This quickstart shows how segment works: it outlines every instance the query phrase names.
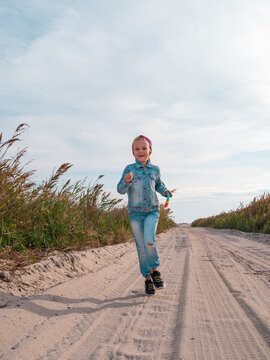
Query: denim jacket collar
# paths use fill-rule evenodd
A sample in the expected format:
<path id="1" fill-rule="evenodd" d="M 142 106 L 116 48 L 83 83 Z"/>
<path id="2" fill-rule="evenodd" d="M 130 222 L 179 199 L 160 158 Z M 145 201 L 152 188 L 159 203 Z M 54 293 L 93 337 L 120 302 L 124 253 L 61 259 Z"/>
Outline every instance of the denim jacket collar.
<path id="1" fill-rule="evenodd" d="M 143 163 L 142 165 L 137 159 L 136 162 L 136 168 L 138 169 L 146 167 L 151 168 L 152 166 L 152 165 L 149 160 L 144 167 Z"/>

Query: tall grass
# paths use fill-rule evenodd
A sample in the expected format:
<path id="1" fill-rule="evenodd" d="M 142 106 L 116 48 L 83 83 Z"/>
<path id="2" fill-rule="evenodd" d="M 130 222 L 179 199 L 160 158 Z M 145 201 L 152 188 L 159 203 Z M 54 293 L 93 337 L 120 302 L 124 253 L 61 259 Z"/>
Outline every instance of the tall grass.
<path id="1" fill-rule="evenodd" d="M 192 222 L 192 226 L 201 226 L 217 228 L 224 228 L 235 229 L 240 230 L 246 232 L 256 232 L 270 234 L 270 193 L 265 193 L 259 197 L 255 197 L 249 204 L 245 206 L 241 203 L 237 210 L 234 211 L 224 212 L 216 216 L 205 218 L 198 219 Z"/>
<path id="2" fill-rule="evenodd" d="M 45 254 L 52 250 L 62 250 L 81 249 L 100 246 L 128 241 L 132 236 L 128 218 L 128 212 L 126 206 L 120 206 L 121 199 L 112 198 L 110 193 L 105 192 L 100 182 L 102 175 L 92 184 L 85 186 L 85 179 L 72 183 L 68 180 L 60 186 L 61 177 L 72 167 L 71 163 L 64 163 L 54 172 L 49 179 L 37 184 L 32 180 L 34 171 L 27 171 L 26 167 L 30 164 L 22 165 L 22 159 L 26 151 L 25 148 L 19 151 L 12 157 L 7 156 L 11 147 L 18 142 L 27 125 L 22 123 L 16 130 L 12 138 L 3 142 L 1 133 L 0 138 L 0 257 L 9 258 L 13 256 L 34 261 Z M 163 231 L 175 225 L 170 215 L 170 211 L 161 207 L 160 222 L 158 232 Z"/>
<path id="3" fill-rule="evenodd" d="M 172 210 L 171 212 L 170 208 L 165 208 L 162 204 L 160 207 L 160 213 L 158 225 L 157 229 L 157 233 L 160 233 L 170 229 L 171 228 L 177 226 L 172 217 Z"/>

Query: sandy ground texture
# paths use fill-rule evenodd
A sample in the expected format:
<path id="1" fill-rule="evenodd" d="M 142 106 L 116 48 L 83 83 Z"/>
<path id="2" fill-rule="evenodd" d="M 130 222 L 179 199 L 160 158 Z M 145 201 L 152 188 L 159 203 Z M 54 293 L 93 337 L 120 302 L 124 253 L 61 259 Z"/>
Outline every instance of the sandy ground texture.
<path id="1" fill-rule="evenodd" d="M 238 231 L 192 228 L 187 225 L 181 225 L 157 237 L 161 263 L 160 269 L 167 286 L 152 297 L 144 296 L 144 279 L 140 276 L 135 245 L 131 243 L 63 255 L 58 254 L 15 274 L 2 273 L 0 283 L 0 358 L 5 360 L 22 359 L 101 360 L 112 359 L 199 360 L 270 359 L 270 235 L 245 234 Z"/>

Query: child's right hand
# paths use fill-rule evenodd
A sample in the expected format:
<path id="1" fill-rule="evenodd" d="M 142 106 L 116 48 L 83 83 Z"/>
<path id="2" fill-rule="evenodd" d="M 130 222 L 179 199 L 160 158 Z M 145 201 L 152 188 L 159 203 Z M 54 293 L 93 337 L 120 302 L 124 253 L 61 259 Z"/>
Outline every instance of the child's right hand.
<path id="1" fill-rule="evenodd" d="M 133 173 L 131 172 L 127 173 L 124 177 L 124 180 L 129 183 L 132 181 L 133 177 Z"/>

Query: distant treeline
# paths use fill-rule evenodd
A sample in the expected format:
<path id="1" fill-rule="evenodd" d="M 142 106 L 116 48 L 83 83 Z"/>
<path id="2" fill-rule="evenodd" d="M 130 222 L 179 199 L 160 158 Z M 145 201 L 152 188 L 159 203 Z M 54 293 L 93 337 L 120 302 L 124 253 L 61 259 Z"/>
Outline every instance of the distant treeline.
<path id="1" fill-rule="evenodd" d="M 192 222 L 192 226 L 212 227 L 222 229 L 226 228 L 229 229 L 235 229 L 246 232 L 254 232 L 270 234 L 270 193 L 265 193 L 257 198 L 256 197 L 247 205 L 240 204 L 240 205 L 236 211 L 223 212 L 216 216 L 205 218 L 198 219 Z"/>

